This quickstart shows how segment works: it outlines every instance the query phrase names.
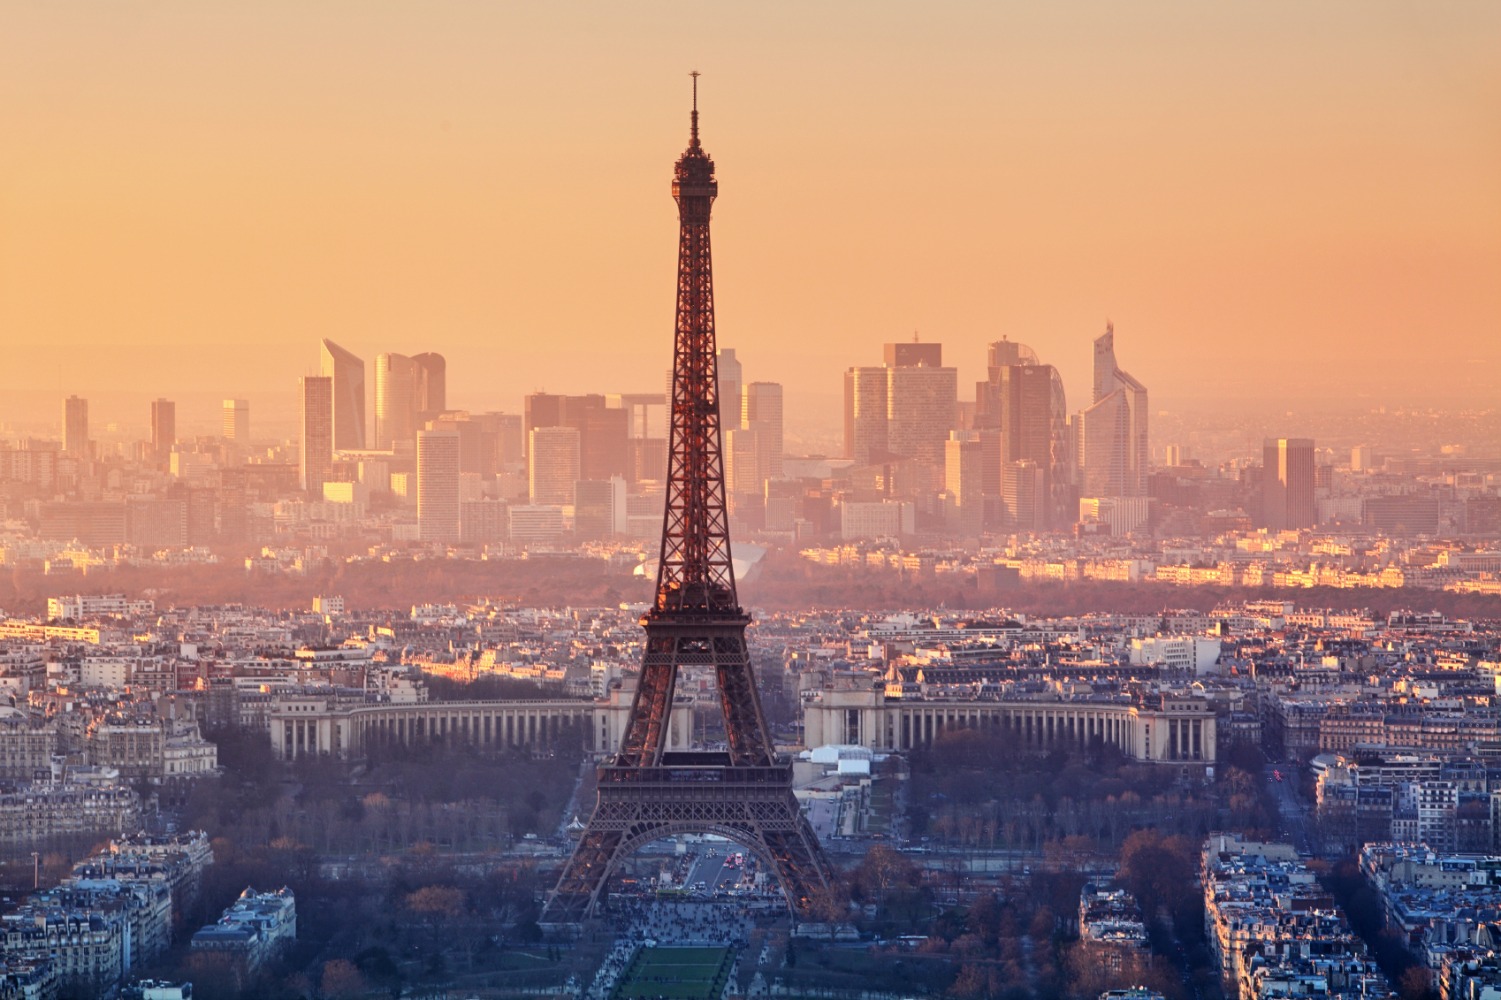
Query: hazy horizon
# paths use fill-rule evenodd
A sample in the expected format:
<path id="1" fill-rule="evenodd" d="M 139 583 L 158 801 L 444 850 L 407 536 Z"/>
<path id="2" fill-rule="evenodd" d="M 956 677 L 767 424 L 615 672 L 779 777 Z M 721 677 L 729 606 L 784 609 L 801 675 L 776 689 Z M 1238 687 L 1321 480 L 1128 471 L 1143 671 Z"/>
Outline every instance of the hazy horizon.
<path id="1" fill-rule="evenodd" d="M 452 405 L 515 411 L 526 392 L 654 391 L 669 365 L 677 219 L 667 186 L 687 134 L 688 69 L 702 70 L 703 141 L 719 167 L 714 236 L 719 343 L 736 348 L 748 377 L 786 385 L 790 430 L 834 424 L 844 367 L 879 363 L 883 341 L 939 340 L 969 399 L 990 340 L 1022 340 L 1063 372 L 1071 409 L 1087 403 L 1091 339 L 1113 320 L 1121 365 L 1150 387 L 1156 407 L 1483 405 L 1501 373 L 1501 27 L 1501 7 L 1347 3 L 1211 9 L 1183 3 L 761 5 L 752 10 L 663 4 L 627 10 L 564 4 L 532 9 L 437 3 L 411 7 L 340 3 L 230 7 L 145 3 L 11 6 L 0 20 L 0 118 L 9 140 L 0 164 L 0 423 L 56 423 L 62 395 L 98 398 L 95 420 L 146 421 L 105 399 L 250 397 L 261 418 L 316 366 L 318 339 L 329 336 L 371 363 L 380 351 L 447 355 Z M 217 418 L 182 407 L 180 425 Z"/>

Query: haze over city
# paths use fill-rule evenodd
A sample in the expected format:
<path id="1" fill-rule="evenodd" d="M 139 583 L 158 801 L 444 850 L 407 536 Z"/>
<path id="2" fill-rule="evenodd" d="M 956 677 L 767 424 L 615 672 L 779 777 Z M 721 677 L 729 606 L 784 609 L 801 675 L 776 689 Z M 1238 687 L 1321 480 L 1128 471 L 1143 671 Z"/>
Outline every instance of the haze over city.
<path id="1" fill-rule="evenodd" d="M 723 168 L 715 214 L 720 343 L 787 389 L 789 430 L 835 426 L 843 369 L 879 361 L 880 343 L 919 336 L 942 343 L 964 386 L 983 376 L 984 345 L 1003 336 L 1027 343 L 1062 372 L 1072 406 L 1087 403 L 1091 341 L 1113 319 L 1132 368 L 1164 407 L 1478 404 L 1501 370 L 1501 63 L 1501 9 L 1489 4 L 1273 3 L 1233 9 L 1159 3 L 572 6 L 164 4 L 10 5 L 0 17 L 0 123 L 8 140 L 0 165 L 0 420 L 55 425 L 59 394 L 90 395 L 97 423 L 142 421 L 145 400 L 164 393 L 180 399 L 182 427 L 213 429 L 221 396 L 253 396 L 264 421 L 294 416 L 296 379 L 317 369 L 316 342 L 326 335 L 367 358 L 385 350 L 437 350 L 451 359 L 450 404 L 511 411 L 525 392 L 652 391 L 662 383 L 675 237 L 661 153 L 682 143 L 687 68 L 703 69 L 707 135 Z"/>
<path id="2" fill-rule="evenodd" d="M 1501 1000 L 1501 128 L 1501 7 L 1337 3 L 1219 9 L 1185 2 L 751 5 L 203 4 L 124 2 L 0 10 L 0 982 L 2 1000 Z"/>

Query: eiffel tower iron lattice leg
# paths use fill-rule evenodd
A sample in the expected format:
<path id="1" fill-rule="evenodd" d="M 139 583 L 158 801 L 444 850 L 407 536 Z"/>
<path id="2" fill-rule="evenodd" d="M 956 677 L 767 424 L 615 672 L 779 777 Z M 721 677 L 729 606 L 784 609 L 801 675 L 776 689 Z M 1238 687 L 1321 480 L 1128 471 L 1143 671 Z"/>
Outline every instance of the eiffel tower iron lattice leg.
<path id="1" fill-rule="evenodd" d="M 716 834 L 737 841 L 778 877 L 790 908 L 801 917 L 809 915 L 821 893 L 832 885 L 832 870 L 793 793 L 791 765 L 776 756 L 764 719 L 744 636 L 750 620 L 738 604 L 730 545 L 722 461 L 709 230 L 710 209 L 718 190 L 713 165 L 699 141 L 695 75 L 690 145 L 674 167 L 673 194 L 680 210 L 680 241 L 667 495 L 654 606 L 645 617 L 645 653 L 629 717 L 614 761 L 599 768 L 596 809 L 545 908 L 541 922 L 552 925 L 577 923 L 595 912 L 608 878 L 621 861 L 652 840 L 683 833 Z M 724 714 L 728 749 L 722 752 L 671 752 L 665 748 L 676 680 L 682 668 L 713 672 Z"/>

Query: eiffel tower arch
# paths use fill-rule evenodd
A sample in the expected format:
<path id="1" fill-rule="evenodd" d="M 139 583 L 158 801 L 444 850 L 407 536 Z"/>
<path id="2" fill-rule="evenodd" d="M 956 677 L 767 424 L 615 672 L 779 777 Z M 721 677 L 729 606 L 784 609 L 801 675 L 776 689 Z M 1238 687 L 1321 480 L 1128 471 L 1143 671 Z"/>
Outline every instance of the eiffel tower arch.
<path id="1" fill-rule="evenodd" d="M 793 793 L 791 763 L 776 754 L 763 715 L 744 634 L 750 619 L 738 603 L 728 528 L 721 447 L 709 218 L 717 187 L 713 162 L 700 144 L 695 73 L 689 146 L 675 166 L 672 190 L 681 215 L 667 496 L 654 604 L 642 620 L 646 636 L 642 667 L 620 751 L 599 769 L 596 808 L 544 910 L 543 924 L 574 924 L 595 913 L 606 881 L 623 860 L 650 841 L 682 833 L 716 834 L 739 843 L 776 875 L 792 912 L 806 917 L 820 892 L 832 884 L 831 868 Z M 713 669 L 725 722 L 728 749 L 718 752 L 670 751 L 665 748 L 677 674 L 684 667 Z"/>

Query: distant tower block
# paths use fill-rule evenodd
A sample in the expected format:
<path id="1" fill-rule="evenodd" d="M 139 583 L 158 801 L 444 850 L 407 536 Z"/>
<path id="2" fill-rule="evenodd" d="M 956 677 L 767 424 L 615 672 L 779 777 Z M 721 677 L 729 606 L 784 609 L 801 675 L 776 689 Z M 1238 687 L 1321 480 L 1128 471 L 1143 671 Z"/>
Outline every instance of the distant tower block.
<path id="1" fill-rule="evenodd" d="M 224 399 L 222 405 L 222 436 L 238 445 L 243 446 L 249 441 L 249 402 L 241 399 Z"/>
<path id="2" fill-rule="evenodd" d="M 681 833 L 712 833 L 736 839 L 778 876 L 790 908 L 804 916 L 833 879 L 831 869 L 793 794 L 791 765 L 776 755 L 760 706 L 744 635 L 750 617 L 738 605 L 728 532 L 717 377 L 709 226 L 711 205 L 717 193 L 713 164 L 699 142 L 696 78 L 690 145 L 676 165 L 672 190 L 681 216 L 667 495 L 655 603 L 643 620 L 646 631 L 645 651 L 637 689 L 618 755 L 598 771 L 598 797 L 595 811 L 544 911 L 543 923 L 574 924 L 595 911 L 608 878 L 622 860 L 652 840 Z M 728 749 L 717 752 L 668 751 L 669 719 L 678 669 L 690 665 L 713 667 L 726 726 Z"/>
<path id="3" fill-rule="evenodd" d="M 76 458 L 86 458 L 89 454 L 89 417 L 87 400 L 74 395 L 64 400 L 63 427 L 63 453 Z"/>

